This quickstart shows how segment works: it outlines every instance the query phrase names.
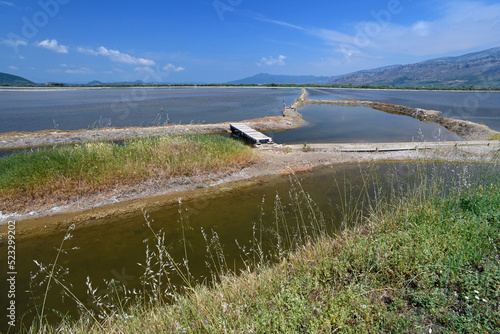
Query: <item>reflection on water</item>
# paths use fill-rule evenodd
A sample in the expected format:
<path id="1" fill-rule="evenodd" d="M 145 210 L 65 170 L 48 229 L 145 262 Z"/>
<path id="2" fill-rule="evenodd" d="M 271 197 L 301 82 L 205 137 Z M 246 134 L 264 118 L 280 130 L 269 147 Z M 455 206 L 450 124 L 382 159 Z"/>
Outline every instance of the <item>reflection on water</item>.
<path id="1" fill-rule="evenodd" d="M 459 136 L 437 124 L 423 122 L 408 116 L 392 114 L 366 107 L 337 106 L 325 105 L 307 105 L 299 111 L 308 124 L 300 128 L 283 132 L 267 133 L 277 143 L 295 144 L 310 143 L 367 143 L 390 142 L 437 141 L 449 141 L 462 140 Z"/>
<path id="2" fill-rule="evenodd" d="M 172 124 L 232 122 L 255 118 L 281 115 L 283 100 L 290 105 L 300 93 L 300 89 L 242 88 L 128 88 L 122 89 L 77 90 L 61 91 L 0 91 L 0 133 L 16 131 L 36 131 L 49 129 L 70 130 L 105 127 L 146 126 Z"/>
<path id="3" fill-rule="evenodd" d="M 333 100 L 337 100 L 346 98 L 364 101 L 372 101 L 400 105 L 409 107 L 436 110 L 441 111 L 443 116 L 459 119 L 468 120 L 478 123 L 483 123 L 496 131 L 500 131 L 500 92 L 487 92 L 433 91 L 393 90 L 353 89 L 308 89 L 309 99 Z"/>
<path id="4" fill-rule="evenodd" d="M 278 176 L 262 179 L 258 184 L 234 191 L 217 193 L 209 197 L 183 202 L 179 205 L 163 207 L 149 212 L 154 231 L 163 230 L 171 255 L 180 263 L 184 257 L 182 225 L 184 229 L 190 270 L 198 282 L 208 278 L 210 273 L 205 264 L 207 260 L 206 243 L 201 231 L 205 231 L 209 239 L 214 231 L 223 247 L 228 267 L 237 271 L 241 266 L 241 249 L 234 240 L 250 249 L 254 229 L 263 226 L 263 244 L 273 239 L 270 233 L 276 221 L 275 201 L 278 195 L 291 231 L 297 224 L 299 213 L 293 199 L 294 189 L 300 194 L 299 185 L 292 186 L 289 176 Z M 73 237 L 64 243 L 64 251 L 57 262 L 69 272 L 64 277 L 64 282 L 83 303 L 91 304 L 87 297 L 86 282 L 88 276 L 99 293 L 105 293 L 103 280 L 118 280 L 129 289 L 140 288 L 141 276 L 145 271 L 138 263 L 144 264 L 147 244 L 153 251 L 155 242 L 152 232 L 148 229 L 142 212 L 86 223 L 72 231 Z M 358 200 L 360 194 L 369 195 L 374 200 L 383 193 L 394 195 L 405 191 L 418 179 L 417 165 L 387 164 L 371 166 L 338 166 L 296 175 L 297 179 L 324 216 L 330 231 L 339 228 L 342 222 L 342 211 L 352 210 L 355 205 L 366 207 L 369 202 Z M 33 296 L 28 291 L 33 291 L 39 304 L 45 285 L 30 285 L 30 274 L 38 271 L 33 259 L 46 265 L 54 262 L 56 251 L 64 237 L 64 232 L 20 239 L 16 243 L 17 257 L 17 309 L 19 316 L 27 312 L 24 322 L 29 323 L 36 314 L 32 307 Z M 444 186 L 440 189 L 452 192 L 464 184 L 476 186 L 468 179 L 484 170 L 482 166 L 432 165 L 427 168 L 441 182 L 447 178 L 449 186 Z M 62 302 L 61 289 L 53 286 L 48 297 L 48 309 L 71 310 L 71 314 L 76 314 L 75 303 L 67 297 Z M 6 260 L 7 245 L 4 239 L 0 244 L 0 259 Z M 0 299 L 2 309 L 7 306 L 6 294 L 1 294 Z M 490 173 L 490 179 L 483 177 L 481 182 L 488 183 L 498 178 Z M 173 275 L 173 284 L 178 286 L 183 283 Z M 1 271 L 0 278 L 4 283 L 6 272 Z M 303 209 L 302 214 L 309 220 L 307 209 Z M 34 281 L 41 283 L 40 277 Z"/>

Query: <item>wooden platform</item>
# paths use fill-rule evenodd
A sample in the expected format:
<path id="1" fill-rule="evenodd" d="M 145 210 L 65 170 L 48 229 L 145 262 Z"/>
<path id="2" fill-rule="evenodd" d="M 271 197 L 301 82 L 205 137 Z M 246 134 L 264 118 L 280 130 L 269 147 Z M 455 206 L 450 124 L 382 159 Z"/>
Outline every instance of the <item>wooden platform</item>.
<path id="1" fill-rule="evenodd" d="M 247 125 L 242 123 L 231 123 L 230 126 L 231 131 L 235 134 L 239 135 L 244 138 L 248 139 L 256 144 L 260 144 L 273 143 L 272 138 L 265 135 L 258 131 L 253 129 Z"/>

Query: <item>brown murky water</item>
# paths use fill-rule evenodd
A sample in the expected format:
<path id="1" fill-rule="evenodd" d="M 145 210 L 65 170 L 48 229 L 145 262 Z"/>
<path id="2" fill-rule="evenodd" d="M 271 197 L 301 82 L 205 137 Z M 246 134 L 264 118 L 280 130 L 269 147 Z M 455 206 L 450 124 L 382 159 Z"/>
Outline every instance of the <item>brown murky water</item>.
<path id="1" fill-rule="evenodd" d="M 215 194 L 208 198 L 191 200 L 153 210 L 147 213 L 155 231 L 163 230 L 170 254 L 181 263 L 187 251 L 188 264 L 193 277 L 199 281 L 209 279 L 210 273 L 205 263 L 207 259 L 206 244 L 202 231 L 210 238 L 216 232 L 219 242 L 223 247 L 227 266 L 238 271 L 242 266 L 242 244 L 249 250 L 255 230 L 262 226 L 267 231 L 275 226 L 275 202 L 278 195 L 281 205 L 278 211 L 283 213 L 291 231 L 295 227 L 299 216 L 293 194 L 304 190 L 322 213 L 330 231 L 338 229 L 342 222 L 341 207 L 354 207 L 360 194 L 368 194 L 373 201 L 383 192 L 388 193 L 405 191 L 414 180 L 416 166 L 403 164 L 384 164 L 375 166 L 365 165 L 337 166 L 291 176 L 279 176 L 267 178 L 252 186 L 229 192 Z M 155 243 L 153 232 L 146 226 L 143 212 L 136 213 L 81 225 L 71 232 L 72 238 L 65 241 L 57 263 L 68 272 L 60 278 L 77 298 L 91 309 L 92 305 L 87 296 L 86 281 L 88 277 L 99 295 L 107 292 L 103 280 L 118 280 L 129 289 L 140 288 L 143 269 L 138 263 L 145 263 L 147 244 L 153 250 Z M 40 304 L 45 288 L 44 281 L 40 275 L 31 282 L 30 277 L 39 270 L 34 261 L 47 265 L 53 263 L 65 234 L 63 232 L 19 239 L 16 244 L 16 310 L 18 320 L 24 315 L 24 323 L 29 323 L 36 315 L 33 300 Z M 478 170 L 480 174 L 483 168 L 454 165 L 427 167 L 435 169 L 434 173 L 444 179 L 449 178 L 453 187 L 443 187 L 452 191 L 461 184 L 458 175 Z M 47 308 L 76 315 L 77 309 L 74 302 L 67 297 L 62 298 L 60 286 L 53 286 L 48 294 Z M 0 243 L 0 263 L 6 263 L 7 253 L 7 242 L 3 239 Z M 2 291 L 0 308 L 4 311 L 8 304 L 7 294 Z M 265 231 L 262 235 L 264 245 L 273 239 L 272 235 Z M 6 285 L 6 269 L 0 272 L 2 286 Z M 7 321 L 3 318 L 0 330 L 5 331 Z M 173 275 L 173 281 L 177 286 L 183 283 Z M 51 319 L 58 320 L 54 312 L 50 311 Z"/>

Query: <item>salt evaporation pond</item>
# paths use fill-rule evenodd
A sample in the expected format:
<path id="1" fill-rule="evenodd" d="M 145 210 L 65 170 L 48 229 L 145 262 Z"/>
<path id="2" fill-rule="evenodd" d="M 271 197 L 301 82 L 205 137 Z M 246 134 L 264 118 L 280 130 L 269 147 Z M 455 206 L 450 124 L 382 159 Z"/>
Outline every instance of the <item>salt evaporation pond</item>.
<path id="1" fill-rule="evenodd" d="M 478 123 L 484 123 L 495 131 L 500 131 L 500 92 L 496 91 L 443 91 L 389 90 L 365 89 L 308 89 L 308 98 L 320 100 L 338 100 L 353 99 L 363 101 L 370 101 L 400 105 L 410 107 L 441 111 L 443 116 L 453 118 L 467 120 Z"/>
<path id="2" fill-rule="evenodd" d="M 392 114 L 366 107 L 339 106 L 325 105 L 306 105 L 299 111 L 308 124 L 300 128 L 282 132 L 265 133 L 277 143 L 295 144 L 314 143 L 367 143 L 400 142 L 443 141 L 457 141 L 462 140 L 459 136 L 439 125 L 434 123 L 423 122 L 408 116 Z"/>
<path id="3" fill-rule="evenodd" d="M 0 133 L 19 131 L 37 131 L 50 129 L 71 130 L 106 127 L 145 126 L 172 124 L 235 122 L 248 119 L 281 115 L 284 100 L 286 104 L 291 104 L 300 93 L 300 89 L 256 88 L 125 88 L 121 89 L 92 89 L 41 91 L 21 91 L 17 90 L 7 91 L 0 91 Z"/>

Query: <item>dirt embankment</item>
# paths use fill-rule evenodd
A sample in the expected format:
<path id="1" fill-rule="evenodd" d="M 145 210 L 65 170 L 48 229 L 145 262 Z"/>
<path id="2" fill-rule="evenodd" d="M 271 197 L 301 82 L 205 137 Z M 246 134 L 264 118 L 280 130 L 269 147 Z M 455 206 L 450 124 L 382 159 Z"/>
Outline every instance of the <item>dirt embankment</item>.
<path id="1" fill-rule="evenodd" d="M 424 122 L 434 122 L 455 133 L 465 140 L 489 140 L 500 133 L 491 129 L 485 125 L 463 120 L 454 119 L 441 116 L 441 112 L 433 110 L 427 110 L 391 104 L 368 101 L 346 100 L 311 100 L 307 99 L 303 102 L 306 104 L 331 105 L 346 106 L 364 106 L 389 113 L 409 116 Z"/>
<path id="2" fill-rule="evenodd" d="M 210 124 L 190 124 L 182 125 L 178 124 L 153 127 L 101 128 L 103 129 L 67 131 L 49 130 L 29 133 L 27 132 L 13 132 L 0 134 L 0 150 L 15 150 L 29 148 L 54 146 L 55 145 L 68 145 L 94 141 L 117 141 L 143 137 L 153 136 L 187 134 L 227 133 L 229 130 L 229 122 L 224 123 Z M 298 115 L 285 117 L 268 117 L 249 120 L 242 122 L 257 130 L 266 132 L 273 131 L 287 130 L 300 127 L 307 123 Z"/>

